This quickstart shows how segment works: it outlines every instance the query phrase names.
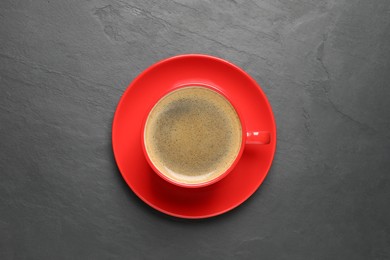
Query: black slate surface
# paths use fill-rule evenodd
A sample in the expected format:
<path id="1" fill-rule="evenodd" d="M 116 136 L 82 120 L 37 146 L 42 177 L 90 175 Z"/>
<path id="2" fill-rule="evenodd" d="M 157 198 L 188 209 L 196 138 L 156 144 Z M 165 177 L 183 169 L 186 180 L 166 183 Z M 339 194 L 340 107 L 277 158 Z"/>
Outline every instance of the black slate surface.
<path id="1" fill-rule="evenodd" d="M 0 259 L 390 259 L 390 0 L 365 1 L 347 0 L 266 0 L 186 1 L 66 0 L 1 0 L 0 5 Z M 111 147 L 111 123 L 117 103 L 128 84 L 140 72 L 158 60 L 181 53 L 207 53 L 224 58 L 242 67 L 260 83 L 274 109 L 278 131 L 278 145 L 275 160 L 267 178 L 256 194 L 240 207 L 220 217 L 199 221 L 173 219 L 153 210 L 140 201 L 124 183 L 113 159 Z"/>

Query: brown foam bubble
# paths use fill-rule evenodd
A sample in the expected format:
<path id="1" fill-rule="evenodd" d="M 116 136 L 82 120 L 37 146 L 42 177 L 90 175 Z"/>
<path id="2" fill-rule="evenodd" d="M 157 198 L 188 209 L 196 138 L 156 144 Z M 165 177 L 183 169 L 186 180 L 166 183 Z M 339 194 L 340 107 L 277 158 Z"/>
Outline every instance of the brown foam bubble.
<path id="1" fill-rule="evenodd" d="M 145 146 L 151 160 L 158 170 L 168 177 L 182 183 L 200 183 L 208 181 L 217 177 L 223 173 L 231 166 L 238 154 L 241 146 L 242 136 L 241 124 L 238 116 L 232 105 L 220 94 L 207 88 L 196 86 L 179 89 L 170 93 L 161 99 L 154 107 L 150 113 L 145 128 Z"/>

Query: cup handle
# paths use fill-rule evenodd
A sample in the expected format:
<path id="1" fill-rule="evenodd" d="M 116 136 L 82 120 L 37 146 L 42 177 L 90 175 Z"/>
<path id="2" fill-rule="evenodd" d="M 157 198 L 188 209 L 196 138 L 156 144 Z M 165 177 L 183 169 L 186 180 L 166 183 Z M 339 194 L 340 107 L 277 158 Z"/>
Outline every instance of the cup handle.
<path id="1" fill-rule="evenodd" d="M 271 139 L 270 132 L 264 131 L 248 131 L 247 134 L 246 144 L 269 144 Z"/>

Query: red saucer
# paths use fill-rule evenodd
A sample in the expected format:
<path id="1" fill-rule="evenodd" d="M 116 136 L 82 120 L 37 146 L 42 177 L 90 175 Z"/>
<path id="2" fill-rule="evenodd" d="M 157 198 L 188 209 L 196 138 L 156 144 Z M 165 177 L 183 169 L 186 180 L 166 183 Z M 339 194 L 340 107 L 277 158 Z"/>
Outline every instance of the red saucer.
<path id="1" fill-rule="evenodd" d="M 130 85 L 120 100 L 114 117 L 112 129 L 112 141 L 115 158 L 121 174 L 134 193 L 146 203 L 157 210 L 173 216 L 185 218 L 206 218 L 224 213 L 238 206 L 251 196 L 261 184 L 266 176 L 272 162 L 276 147 L 276 128 L 273 114 L 269 102 L 257 83 L 245 72 L 236 66 L 222 59 L 210 56 L 197 54 L 190 54 L 172 57 L 159 62 L 153 65 L 140 74 Z M 140 136 L 143 122 L 152 105 L 170 89 L 188 83 L 202 83 L 214 86 L 223 90 L 239 108 L 244 118 L 248 131 L 262 130 L 271 132 L 271 143 L 267 145 L 246 145 L 243 155 L 237 165 L 231 173 L 221 181 L 206 187 L 194 189 L 178 187 L 165 181 L 152 171 L 143 154 Z"/>

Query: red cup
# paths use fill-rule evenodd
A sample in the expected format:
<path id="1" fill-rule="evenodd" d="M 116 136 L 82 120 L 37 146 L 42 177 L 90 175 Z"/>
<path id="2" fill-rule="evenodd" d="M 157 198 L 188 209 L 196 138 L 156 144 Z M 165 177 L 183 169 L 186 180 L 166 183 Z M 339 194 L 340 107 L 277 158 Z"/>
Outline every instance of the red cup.
<path id="1" fill-rule="evenodd" d="M 237 107 L 228 96 L 219 89 L 219 88 L 201 83 L 190 83 L 192 84 L 180 85 L 179 87 L 175 87 L 171 89 L 160 98 L 153 106 L 149 111 L 143 123 L 141 139 L 143 152 L 147 161 L 151 167 L 161 178 L 170 183 L 180 187 L 189 188 L 199 188 L 207 186 L 215 183 L 221 180 L 225 177 L 232 171 L 239 161 L 241 157 L 246 145 L 265 145 L 270 143 L 270 132 L 266 131 L 257 130 L 255 131 L 246 129 L 242 114 L 239 111 Z M 150 157 L 147 151 L 145 141 L 145 129 L 147 120 L 152 110 L 157 103 L 167 95 L 174 91 L 187 87 L 201 87 L 206 88 L 218 93 L 222 96 L 232 105 L 236 112 L 239 118 L 241 124 L 242 134 L 242 139 L 240 148 L 237 154 L 235 159 L 228 169 L 221 174 L 210 180 L 204 182 L 196 183 L 186 183 L 180 182 L 174 179 L 169 177 L 159 170 L 153 162 Z"/>

